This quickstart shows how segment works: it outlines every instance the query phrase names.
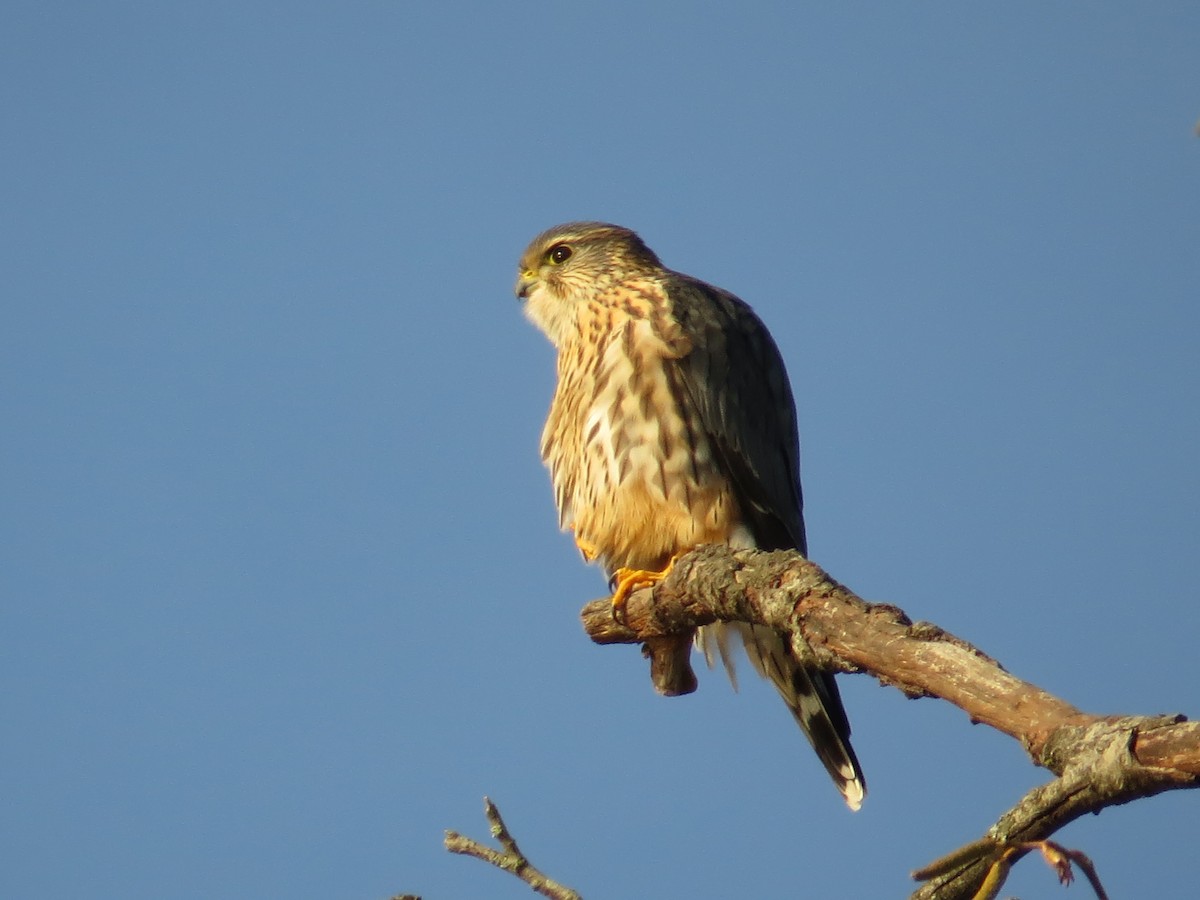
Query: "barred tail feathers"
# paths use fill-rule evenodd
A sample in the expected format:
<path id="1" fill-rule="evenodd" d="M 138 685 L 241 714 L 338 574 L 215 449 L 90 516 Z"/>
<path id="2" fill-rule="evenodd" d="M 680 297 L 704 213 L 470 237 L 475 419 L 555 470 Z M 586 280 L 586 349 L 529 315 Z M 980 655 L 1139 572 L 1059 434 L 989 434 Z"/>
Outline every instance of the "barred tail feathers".
<path id="1" fill-rule="evenodd" d="M 849 807 L 856 812 L 861 806 L 866 793 L 864 776 L 850 742 L 850 728 L 833 675 L 798 665 L 784 641 L 777 632 L 764 626 L 741 623 L 717 623 L 698 630 L 696 641 L 711 668 L 718 656 L 736 689 L 737 684 L 730 644 L 731 635 L 740 636 L 748 658 L 758 673 L 775 686 Z"/>

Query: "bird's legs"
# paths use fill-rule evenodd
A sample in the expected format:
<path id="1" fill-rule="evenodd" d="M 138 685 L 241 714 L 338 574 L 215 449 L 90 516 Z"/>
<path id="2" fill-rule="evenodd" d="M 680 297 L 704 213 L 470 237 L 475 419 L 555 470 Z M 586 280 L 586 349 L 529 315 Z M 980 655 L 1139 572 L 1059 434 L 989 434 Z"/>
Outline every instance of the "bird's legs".
<path id="1" fill-rule="evenodd" d="M 654 585 L 664 579 L 670 572 L 678 556 L 672 556 L 661 571 L 629 568 L 619 568 L 614 572 L 610 581 L 610 585 L 614 592 L 611 599 L 613 618 L 618 621 L 624 621 L 624 610 L 630 595 L 638 589 Z M 595 545 L 580 536 L 571 525 L 570 529 L 575 543 L 585 561 L 589 563 L 593 562 L 601 555 Z"/>
<path id="2" fill-rule="evenodd" d="M 667 577 L 678 557 L 672 556 L 665 567 L 660 571 L 620 568 L 615 571 L 612 578 L 614 592 L 611 599 L 613 619 L 623 622 L 625 618 L 624 611 L 630 595 L 636 590 L 656 584 Z"/>

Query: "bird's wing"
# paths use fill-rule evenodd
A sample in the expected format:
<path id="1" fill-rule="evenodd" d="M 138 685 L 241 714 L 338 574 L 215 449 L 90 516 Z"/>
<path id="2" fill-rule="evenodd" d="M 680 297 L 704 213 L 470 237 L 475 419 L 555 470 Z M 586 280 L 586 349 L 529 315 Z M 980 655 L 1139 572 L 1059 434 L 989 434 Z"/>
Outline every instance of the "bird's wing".
<path id="1" fill-rule="evenodd" d="M 771 336 L 753 311 L 735 296 L 687 276 L 673 275 L 665 287 L 678 326 L 680 355 L 665 365 L 686 420 L 698 422 L 735 487 L 743 518 L 759 550 L 796 549 L 807 556 L 799 471 L 799 446 L 794 403 L 784 363 Z M 865 781 L 850 742 L 850 728 L 833 675 L 805 667 L 794 656 L 781 636 L 769 628 L 741 623 L 717 623 L 699 630 L 697 640 L 712 665 L 714 644 L 733 678 L 733 669 L 724 645 L 731 633 L 739 634 L 754 668 L 774 684 L 850 807 L 858 810 L 865 794 Z"/>
<path id="2" fill-rule="evenodd" d="M 795 549 L 807 554 L 799 473 L 799 447 L 793 399 L 784 364 L 772 337 L 750 307 L 733 295 L 698 280 L 673 273 L 664 285 L 688 351 L 667 363 L 668 375 L 676 388 L 677 398 L 704 430 L 725 470 L 736 486 L 744 517 L 760 550 Z"/>

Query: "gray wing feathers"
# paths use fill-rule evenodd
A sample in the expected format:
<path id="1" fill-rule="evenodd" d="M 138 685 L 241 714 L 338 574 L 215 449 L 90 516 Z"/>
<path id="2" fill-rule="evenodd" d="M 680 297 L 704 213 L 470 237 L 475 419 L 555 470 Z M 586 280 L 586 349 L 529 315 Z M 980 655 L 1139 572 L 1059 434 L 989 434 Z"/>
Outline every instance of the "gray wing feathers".
<path id="1" fill-rule="evenodd" d="M 793 398 L 783 361 L 769 333 L 751 309 L 735 296 L 685 276 L 675 276 L 667 287 L 673 310 L 691 350 L 671 364 L 669 372 L 681 401 L 687 404 L 737 488 L 743 516 L 756 548 L 767 550 L 796 549 L 807 555 L 799 472 L 799 449 Z M 754 669 L 774 684 L 849 806 L 857 811 L 865 794 L 865 781 L 850 742 L 850 728 L 833 675 L 801 666 L 779 634 L 769 628 L 738 623 L 719 624 L 700 629 L 696 639 L 711 667 L 715 651 L 737 686 L 728 644 L 730 634 L 738 633 Z"/>
<path id="2" fill-rule="evenodd" d="M 763 549 L 796 549 L 807 552 L 802 513 L 798 441 L 794 402 L 782 358 L 771 336 L 751 309 L 735 296 L 685 276 L 676 276 L 667 287 L 673 311 L 692 350 L 674 363 L 674 373 L 737 488 L 744 513 Z"/>

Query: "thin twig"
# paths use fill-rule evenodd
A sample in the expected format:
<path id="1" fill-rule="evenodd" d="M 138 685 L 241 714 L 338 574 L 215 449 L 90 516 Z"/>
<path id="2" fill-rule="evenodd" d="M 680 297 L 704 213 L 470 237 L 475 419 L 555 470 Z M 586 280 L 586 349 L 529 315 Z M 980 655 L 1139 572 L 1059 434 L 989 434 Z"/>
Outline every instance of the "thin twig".
<path id="1" fill-rule="evenodd" d="M 545 875 L 532 865 L 522 852 L 503 821 L 497 808 L 488 797 L 484 797 L 485 811 L 493 838 L 499 841 L 504 852 L 497 851 L 451 830 L 446 831 L 444 842 L 446 849 L 453 853 L 475 857 L 512 874 L 528 884 L 534 891 L 554 900 L 582 900 L 581 895 L 572 889 L 556 882 Z"/>
<path id="2" fill-rule="evenodd" d="M 1083 871 L 1099 900 L 1109 900 L 1090 859 L 1082 852 L 1066 848 L 1056 842 L 1047 840 L 1039 841 L 1005 843 L 988 838 L 972 843 L 913 873 L 913 879 L 926 881 L 948 873 L 953 869 L 964 864 L 978 861 L 986 865 L 986 873 L 971 896 L 971 900 L 995 900 L 1015 863 L 1031 851 L 1037 850 L 1052 869 L 1063 886 L 1069 886 L 1074 879 L 1071 863 L 1076 863 Z"/>

